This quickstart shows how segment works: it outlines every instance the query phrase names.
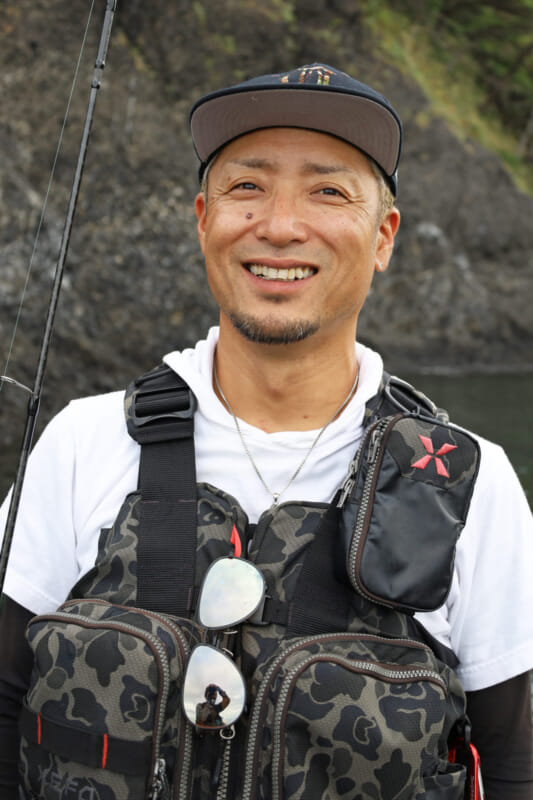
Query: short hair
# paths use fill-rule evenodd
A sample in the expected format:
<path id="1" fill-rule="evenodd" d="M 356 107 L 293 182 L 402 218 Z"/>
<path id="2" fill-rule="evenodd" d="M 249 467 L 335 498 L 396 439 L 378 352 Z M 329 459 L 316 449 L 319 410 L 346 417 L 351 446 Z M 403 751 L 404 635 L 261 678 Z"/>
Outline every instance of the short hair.
<path id="1" fill-rule="evenodd" d="M 379 197 L 379 215 L 380 223 L 384 219 L 386 215 L 395 205 L 395 198 L 391 188 L 382 170 L 373 159 L 367 156 L 367 159 L 374 175 L 378 183 Z"/>

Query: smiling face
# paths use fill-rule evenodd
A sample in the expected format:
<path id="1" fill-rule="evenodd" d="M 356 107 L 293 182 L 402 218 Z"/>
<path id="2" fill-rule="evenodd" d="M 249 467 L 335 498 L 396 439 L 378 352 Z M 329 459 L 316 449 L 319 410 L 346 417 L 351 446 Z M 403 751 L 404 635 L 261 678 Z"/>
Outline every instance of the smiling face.
<path id="1" fill-rule="evenodd" d="M 308 337 L 347 336 L 354 340 L 358 316 L 367 295 L 375 269 L 386 269 L 399 221 L 399 213 L 393 208 L 380 220 L 378 183 L 367 158 L 354 147 L 329 135 L 300 129 L 273 128 L 258 131 L 235 140 L 223 149 L 210 169 L 208 202 L 202 193 L 196 199 L 199 239 L 205 258 L 209 285 L 221 311 L 221 330 L 229 324 L 250 340 L 270 344 L 295 342 Z"/>

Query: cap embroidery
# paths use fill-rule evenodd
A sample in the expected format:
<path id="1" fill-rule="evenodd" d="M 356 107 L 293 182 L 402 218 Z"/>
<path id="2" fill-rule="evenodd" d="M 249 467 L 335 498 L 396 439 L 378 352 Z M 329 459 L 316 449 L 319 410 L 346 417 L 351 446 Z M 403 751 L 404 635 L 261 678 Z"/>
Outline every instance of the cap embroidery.
<path id="1" fill-rule="evenodd" d="M 300 83 L 313 83 L 317 85 L 329 85 L 331 76 L 338 74 L 334 71 L 323 66 L 318 65 L 300 68 L 296 72 L 297 80 L 290 80 L 291 83 L 297 82 Z M 294 76 L 295 72 L 281 76 L 281 83 L 289 83 L 290 76 Z"/>

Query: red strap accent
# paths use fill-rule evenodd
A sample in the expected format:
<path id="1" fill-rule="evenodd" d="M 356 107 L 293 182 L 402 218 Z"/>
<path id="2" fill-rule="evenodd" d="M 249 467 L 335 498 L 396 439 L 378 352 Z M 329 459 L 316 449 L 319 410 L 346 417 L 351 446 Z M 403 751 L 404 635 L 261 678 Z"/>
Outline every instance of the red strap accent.
<path id="1" fill-rule="evenodd" d="M 234 557 L 239 558 L 242 553 L 242 546 L 240 537 L 237 529 L 234 523 L 231 536 L 231 543 L 234 547 Z"/>
<path id="2" fill-rule="evenodd" d="M 108 734 L 106 733 L 103 737 L 102 761 L 102 769 L 105 769 L 107 760 L 108 750 Z"/>
<path id="3" fill-rule="evenodd" d="M 40 711 L 37 715 L 37 744 L 39 745 L 41 744 L 42 734 L 41 714 Z"/>

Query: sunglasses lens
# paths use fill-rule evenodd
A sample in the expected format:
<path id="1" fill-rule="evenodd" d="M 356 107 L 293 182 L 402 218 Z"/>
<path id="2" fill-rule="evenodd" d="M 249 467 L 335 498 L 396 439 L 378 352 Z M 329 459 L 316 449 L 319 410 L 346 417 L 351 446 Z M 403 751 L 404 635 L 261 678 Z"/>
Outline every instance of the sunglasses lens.
<path id="1" fill-rule="evenodd" d="M 220 629 L 238 624 L 253 615 L 258 608 L 263 598 L 265 590 L 265 585 L 263 577 L 257 568 L 250 562 L 237 558 L 225 558 L 219 559 L 212 564 L 206 573 L 202 587 L 198 607 L 198 618 L 202 626 L 212 629 Z"/>
<path id="2" fill-rule="evenodd" d="M 245 688 L 243 678 L 233 661 L 222 652 L 208 645 L 198 645 L 193 651 L 188 663 L 183 686 L 183 705 L 186 716 L 195 726 L 209 730 L 218 730 L 235 722 L 242 713 L 245 702 Z"/>

